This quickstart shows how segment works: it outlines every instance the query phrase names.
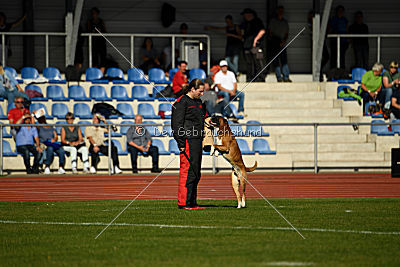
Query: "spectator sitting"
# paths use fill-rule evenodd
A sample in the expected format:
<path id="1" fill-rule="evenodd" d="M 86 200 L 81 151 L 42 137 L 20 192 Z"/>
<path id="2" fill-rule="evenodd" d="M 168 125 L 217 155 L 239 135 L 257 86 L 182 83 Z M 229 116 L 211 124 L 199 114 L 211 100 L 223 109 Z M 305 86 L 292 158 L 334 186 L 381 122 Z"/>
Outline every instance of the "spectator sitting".
<path id="1" fill-rule="evenodd" d="M 44 174 L 50 174 L 50 166 L 54 158 L 54 152 L 59 156 L 59 167 L 58 174 L 65 174 L 64 166 L 65 164 L 65 152 L 61 144 L 57 142 L 58 138 L 57 132 L 55 131 L 54 127 L 48 126 L 41 127 L 37 127 L 38 134 L 40 143 L 45 146 L 45 169 Z M 37 119 L 40 124 L 47 124 L 45 116 L 41 116 Z"/>
<path id="2" fill-rule="evenodd" d="M 13 76 L 8 70 L 4 70 L 2 65 L 0 62 L 0 97 L 6 98 L 8 101 L 8 107 L 10 107 L 13 102 L 15 98 L 15 97 L 19 96 L 23 98 L 24 99 L 29 99 L 29 98 L 24 91 L 19 85 L 18 83 Z"/>
<path id="3" fill-rule="evenodd" d="M 214 79 L 218 89 L 218 94 L 224 97 L 225 103 L 229 104 L 231 98 L 239 98 L 239 105 L 238 109 L 239 115 L 245 116 L 244 111 L 244 92 L 237 92 L 237 83 L 234 72 L 228 71 L 228 65 L 226 60 L 221 60 L 220 62 L 221 70 L 216 74 Z"/>
<path id="4" fill-rule="evenodd" d="M 40 144 L 37 130 L 35 127 L 27 126 L 16 127 L 16 140 L 15 138 L 16 145 L 16 149 L 18 153 L 22 154 L 23 159 L 27 174 L 39 174 L 39 168 L 40 154 L 44 151 L 40 148 Z M 33 120 L 30 114 L 28 112 L 22 116 L 23 123 L 28 124 L 32 124 Z M 34 157 L 33 165 L 31 169 L 30 158 L 30 153 L 32 153 Z M 21 123 L 21 120 L 18 120 L 17 124 Z"/>
<path id="5" fill-rule="evenodd" d="M 172 88 L 176 98 L 180 97 L 183 93 L 183 88 L 188 85 L 188 81 L 186 73 L 187 63 L 186 61 L 180 61 L 178 64 L 178 69 L 179 69 L 176 73 L 173 78 L 172 84 Z"/>
<path id="6" fill-rule="evenodd" d="M 94 174 L 97 172 L 97 166 L 100 161 L 99 152 L 100 152 L 108 157 L 108 145 L 105 145 L 105 140 L 104 133 L 108 132 L 107 128 L 96 126 L 88 126 L 85 130 L 85 136 L 89 142 L 89 151 L 91 154 L 92 160 L 91 165 L 90 172 Z M 118 151 L 114 144 L 111 141 L 111 156 L 113 163 L 113 169 L 112 173 L 118 174 L 122 172 L 119 167 Z M 93 121 L 92 119 L 93 124 L 98 124 L 102 121 L 107 125 L 105 118 L 98 113 L 93 115 Z"/>
<path id="7" fill-rule="evenodd" d="M 391 97 L 391 112 L 396 119 L 400 119 L 400 90 L 399 83 L 396 83 L 394 87 L 392 96 Z M 392 120 L 392 116 L 391 114 L 391 118 Z"/>
<path id="8" fill-rule="evenodd" d="M 84 167 L 83 170 L 84 173 L 89 173 L 89 161 L 88 156 L 89 152 L 86 146 L 79 126 L 63 126 L 61 129 L 61 142 L 65 151 L 70 153 L 72 170 L 73 174 L 77 173 L 77 153 L 81 154 Z M 65 117 L 67 124 L 73 124 L 75 118 L 72 112 L 68 112 Z"/>
<path id="9" fill-rule="evenodd" d="M 351 41 L 353 48 L 355 59 L 355 66 L 365 68 L 363 69 L 368 69 L 369 48 L 368 37 L 359 37 L 357 38 L 351 38 Z M 363 21 L 363 12 L 359 11 L 355 13 L 355 22 L 349 28 L 349 34 L 369 34 L 369 30 L 367 25 Z"/>
<path id="10" fill-rule="evenodd" d="M 399 84 L 400 80 L 399 82 L 400 75 L 398 72 L 398 63 L 394 61 L 392 61 L 389 66 L 389 70 L 385 71 L 382 77 L 383 87 L 383 91 L 385 95 L 385 103 L 384 105 L 385 109 L 389 109 L 391 103 L 392 93 L 396 90 L 395 86 Z"/>
<path id="11" fill-rule="evenodd" d="M 23 102 L 24 104 L 24 98 L 21 96 L 16 96 L 14 100 L 15 108 L 10 109 L 7 116 L 10 124 L 18 124 L 23 123 L 24 119 L 25 121 L 24 115 L 29 114 L 30 114 L 29 110 L 28 109 L 24 107 Z M 11 132 L 14 138 L 15 138 L 16 134 L 16 129 L 13 127 L 11 127 Z"/>
<path id="12" fill-rule="evenodd" d="M 289 67 L 287 63 L 287 49 L 284 50 L 279 54 L 280 50 L 284 47 L 287 41 L 288 37 L 289 29 L 289 25 L 287 21 L 283 16 L 284 12 L 284 6 L 278 6 L 277 11 L 276 18 L 271 19 L 269 28 L 269 32 L 271 39 L 270 43 L 272 48 L 272 55 L 279 55 L 273 62 L 275 68 L 275 72 L 276 76 L 278 82 L 291 82 L 289 75 L 290 74 Z"/>
<path id="13" fill-rule="evenodd" d="M 158 147 L 151 145 L 152 142 L 150 134 L 147 129 L 141 126 L 131 126 L 128 130 L 126 135 L 127 139 L 127 144 L 128 148 L 127 149 L 130 154 L 131 158 L 132 170 L 133 174 L 138 172 L 137 165 L 137 157 L 140 151 L 145 158 L 150 155 L 152 158 L 152 167 L 151 172 L 158 173 L 160 172 L 158 165 L 158 160 L 159 156 Z M 135 124 L 142 124 L 143 117 L 139 113 L 135 117 Z"/>
<path id="14" fill-rule="evenodd" d="M 146 37 L 142 45 L 140 52 L 141 58 L 143 61 L 140 67 L 144 72 L 146 74 L 147 74 L 149 69 L 154 68 L 160 68 L 160 63 L 157 50 L 153 47 L 153 42 L 151 38 L 150 37 Z"/>
<path id="15" fill-rule="evenodd" d="M 363 111 L 365 111 L 365 104 L 370 101 L 374 101 L 377 100 L 381 103 L 383 103 L 383 94 L 381 93 L 382 85 L 382 76 L 380 75 L 382 71 L 383 67 L 383 65 L 379 63 L 375 63 L 372 69 L 373 70 L 368 71 L 362 76 L 361 85 L 361 96 L 363 99 Z"/>

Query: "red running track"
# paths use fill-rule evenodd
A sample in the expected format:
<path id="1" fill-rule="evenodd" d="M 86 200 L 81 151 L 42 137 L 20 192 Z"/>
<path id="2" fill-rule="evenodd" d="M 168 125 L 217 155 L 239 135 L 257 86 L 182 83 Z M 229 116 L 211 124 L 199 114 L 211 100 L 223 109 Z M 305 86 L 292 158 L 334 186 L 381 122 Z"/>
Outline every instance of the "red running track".
<path id="1" fill-rule="evenodd" d="M 132 200 L 154 179 L 155 175 L 132 175 L 128 176 L 60 176 L 10 177 L 0 177 L 0 202 L 27 201 L 50 201 L 73 200 Z M 390 174 L 349 173 L 321 174 L 250 174 L 247 180 L 267 198 L 350 198 L 373 197 L 400 197 L 400 178 L 391 178 Z M 231 185 L 229 174 L 220 174 L 218 175 L 203 175 L 198 190 L 198 198 L 203 199 L 218 199 L 235 198 Z M 138 199 L 176 199 L 177 195 L 178 175 L 165 174 L 158 177 L 143 193 Z M 249 185 L 247 185 L 247 198 L 260 198 L 259 194 Z"/>

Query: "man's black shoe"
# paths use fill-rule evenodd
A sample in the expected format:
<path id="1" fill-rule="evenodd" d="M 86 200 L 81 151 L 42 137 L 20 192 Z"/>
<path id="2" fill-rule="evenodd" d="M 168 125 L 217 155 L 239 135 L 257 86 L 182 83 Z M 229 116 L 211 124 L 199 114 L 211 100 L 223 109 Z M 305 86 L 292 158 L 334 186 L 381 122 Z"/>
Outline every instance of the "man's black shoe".
<path id="1" fill-rule="evenodd" d="M 162 171 L 158 168 L 152 168 L 151 171 L 153 173 L 159 173 Z"/>
<path id="2" fill-rule="evenodd" d="M 136 169 L 132 169 L 132 173 L 138 173 L 138 170 Z"/>

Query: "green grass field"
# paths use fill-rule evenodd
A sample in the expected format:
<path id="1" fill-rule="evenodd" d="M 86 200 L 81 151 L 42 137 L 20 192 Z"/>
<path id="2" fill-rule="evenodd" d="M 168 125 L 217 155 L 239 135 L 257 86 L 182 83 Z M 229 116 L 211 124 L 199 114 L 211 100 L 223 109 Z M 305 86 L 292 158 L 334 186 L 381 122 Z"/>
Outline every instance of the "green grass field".
<path id="1" fill-rule="evenodd" d="M 181 266 L 311 266 L 400 266 L 400 199 L 276 199 L 270 200 L 307 239 L 303 240 L 263 199 L 249 199 L 247 209 L 235 209 L 235 200 L 202 200 L 200 204 L 213 205 L 204 210 L 177 210 L 175 201 L 135 201 L 97 240 L 93 238 L 130 202 L 126 201 L 92 201 L 0 203 L 0 265 L 6 266 L 41 265 L 82 265 Z M 41 222 L 32 224 L 26 222 Z"/>

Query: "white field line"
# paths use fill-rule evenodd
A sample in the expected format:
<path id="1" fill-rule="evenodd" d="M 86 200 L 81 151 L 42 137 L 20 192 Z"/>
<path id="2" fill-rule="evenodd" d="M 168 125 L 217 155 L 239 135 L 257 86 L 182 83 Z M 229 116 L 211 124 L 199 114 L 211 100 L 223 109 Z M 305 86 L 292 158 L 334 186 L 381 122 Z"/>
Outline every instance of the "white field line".
<path id="1" fill-rule="evenodd" d="M 213 229 L 248 230 L 271 230 L 290 231 L 294 231 L 294 229 L 290 227 L 278 227 L 236 226 L 223 226 L 201 225 L 184 225 L 162 224 L 143 224 L 121 223 L 113 223 L 114 226 L 124 226 L 143 227 L 166 228 L 172 228 L 195 229 Z M 0 224 L 22 224 L 45 225 L 61 225 L 84 226 L 105 226 L 109 223 L 101 222 L 49 222 L 27 221 L 0 220 Z M 400 235 L 400 232 L 383 232 L 379 231 L 359 230 L 348 230 L 334 229 L 312 228 L 297 228 L 300 230 L 310 232 L 344 233 L 360 234 L 375 235 Z"/>

